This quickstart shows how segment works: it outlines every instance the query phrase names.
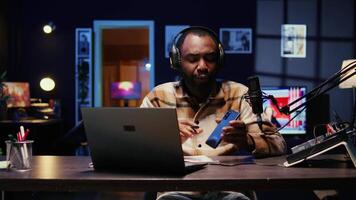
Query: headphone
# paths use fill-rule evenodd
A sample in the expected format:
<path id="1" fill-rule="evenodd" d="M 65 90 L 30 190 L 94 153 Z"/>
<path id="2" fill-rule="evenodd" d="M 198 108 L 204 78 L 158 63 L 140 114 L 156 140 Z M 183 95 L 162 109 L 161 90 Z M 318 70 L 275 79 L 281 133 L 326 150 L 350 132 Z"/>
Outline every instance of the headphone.
<path id="1" fill-rule="evenodd" d="M 172 46 L 170 52 L 169 51 L 171 69 L 172 68 L 176 70 L 180 69 L 181 59 L 181 54 L 179 48 L 177 47 L 177 43 L 180 38 L 188 32 L 190 32 L 196 30 L 200 30 L 207 33 L 207 34 L 213 38 L 213 39 L 217 44 L 219 53 L 217 63 L 218 67 L 222 67 L 224 63 L 224 50 L 222 45 L 216 33 L 210 29 L 205 27 L 199 26 L 191 26 L 179 32 L 174 38 L 172 42 Z"/>

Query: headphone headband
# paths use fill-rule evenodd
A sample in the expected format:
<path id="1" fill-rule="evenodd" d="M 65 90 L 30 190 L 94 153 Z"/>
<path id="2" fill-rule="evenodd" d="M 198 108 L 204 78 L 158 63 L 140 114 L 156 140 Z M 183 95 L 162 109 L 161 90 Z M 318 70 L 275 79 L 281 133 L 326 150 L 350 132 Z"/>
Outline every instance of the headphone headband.
<path id="1" fill-rule="evenodd" d="M 218 54 L 219 52 L 217 63 L 219 67 L 222 67 L 224 62 L 224 50 L 220 41 L 217 34 L 209 28 L 201 26 L 192 26 L 187 28 L 186 28 L 179 32 L 174 38 L 172 42 L 172 46 L 169 54 L 170 58 L 170 62 L 171 68 L 178 70 L 180 68 L 181 60 L 181 53 L 178 47 L 177 48 L 177 43 L 181 37 L 187 33 L 188 32 L 190 32 L 194 30 L 200 30 L 205 32 L 209 34 L 213 39 L 216 43 L 218 47 Z"/>

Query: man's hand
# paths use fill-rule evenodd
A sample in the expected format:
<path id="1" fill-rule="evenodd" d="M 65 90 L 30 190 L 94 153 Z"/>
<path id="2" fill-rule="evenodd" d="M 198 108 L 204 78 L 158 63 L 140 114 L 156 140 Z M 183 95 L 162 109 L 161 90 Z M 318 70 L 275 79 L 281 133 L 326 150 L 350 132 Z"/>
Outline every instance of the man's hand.
<path id="1" fill-rule="evenodd" d="M 274 112 L 272 108 L 270 107 L 266 107 L 266 109 L 265 109 L 263 114 L 262 114 L 265 119 L 267 120 L 265 121 L 263 121 L 262 129 L 264 134 L 275 134 L 277 132 L 277 128 L 270 122 L 272 121 Z"/>
<path id="2" fill-rule="evenodd" d="M 275 125 L 274 126 L 271 122 L 265 121 L 264 121 L 262 125 L 262 130 L 264 131 L 261 131 L 265 134 L 269 135 L 277 133 L 277 129 Z"/>
<path id="3" fill-rule="evenodd" d="M 186 141 L 188 139 L 196 134 L 203 132 L 203 129 L 198 126 L 198 125 L 193 122 L 190 121 L 186 119 L 181 119 L 183 120 L 178 120 L 180 133 L 181 141 L 182 143 Z"/>
<path id="4" fill-rule="evenodd" d="M 229 122 L 229 126 L 225 126 L 223 129 L 223 133 L 221 135 L 221 139 L 226 142 L 235 144 L 239 149 L 248 149 L 247 134 L 246 124 L 240 120 L 232 120 Z M 220 121 L 220 119 L 216 119 L 217 123 L 221 122 Z"/>

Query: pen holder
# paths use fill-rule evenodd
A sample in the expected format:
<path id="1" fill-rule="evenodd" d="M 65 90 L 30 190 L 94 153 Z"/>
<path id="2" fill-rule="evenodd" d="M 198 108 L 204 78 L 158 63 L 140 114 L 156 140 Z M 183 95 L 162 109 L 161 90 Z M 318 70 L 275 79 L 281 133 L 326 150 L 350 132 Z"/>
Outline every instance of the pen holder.
<path id="1" fill-rule="evenodd" d="M 6 146 L 6 160 L 10 162 L 10 168 L 15 170 L 18 171 L 26 171 L 31 169 L 32 159 L 32 145 L 33 141 L 32 140 L 28 140 L 19 142 L 15 142 L 8 140 L 6 142 L 5 140 Z"/>

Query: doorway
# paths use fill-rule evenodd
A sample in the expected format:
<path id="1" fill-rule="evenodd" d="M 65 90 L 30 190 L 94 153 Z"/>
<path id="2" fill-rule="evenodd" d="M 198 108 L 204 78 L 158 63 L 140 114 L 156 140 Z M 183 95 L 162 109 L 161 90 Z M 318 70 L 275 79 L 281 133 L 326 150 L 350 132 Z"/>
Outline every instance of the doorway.
<path id="1" fill-rule="evenodd" d="M 110 21 L 94 20 L 95 49 L 94 78 L 94 107 L 109 106 L 137 106 L 141 104 L 142 99 L 154 86 L 154 21 L 124 21 L 118 20 Z M 117 90 L 117 86 L 124 83 L 124 90 L 130 84 L 134 86 L 136 91 L 139 95 L 124 96 Z"/>

